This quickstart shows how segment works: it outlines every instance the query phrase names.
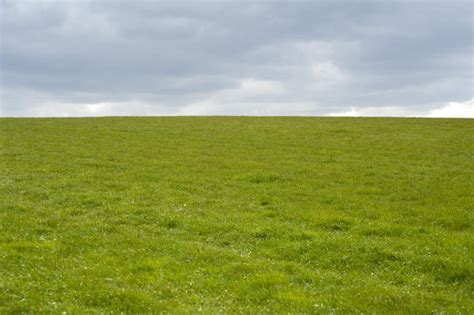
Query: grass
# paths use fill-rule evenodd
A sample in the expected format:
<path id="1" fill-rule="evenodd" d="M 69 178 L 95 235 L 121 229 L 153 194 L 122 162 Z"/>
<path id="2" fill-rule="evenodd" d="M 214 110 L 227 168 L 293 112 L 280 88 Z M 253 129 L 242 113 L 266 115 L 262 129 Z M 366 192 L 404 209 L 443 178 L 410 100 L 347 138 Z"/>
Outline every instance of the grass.
<path id="1" fill-rule="evenodd" d="M 180 313 L 326 313 L 335 312 L 394 313 L 474 313 L 473 161 L 474 145 L 474 120 L 361 118 L 316 118 L 170 117 L 164 118 L 5 119 L 0 119 L 0 312 L 65 312 L 87 313 L 122 312 L 137 313 L 165 311 Z"/>

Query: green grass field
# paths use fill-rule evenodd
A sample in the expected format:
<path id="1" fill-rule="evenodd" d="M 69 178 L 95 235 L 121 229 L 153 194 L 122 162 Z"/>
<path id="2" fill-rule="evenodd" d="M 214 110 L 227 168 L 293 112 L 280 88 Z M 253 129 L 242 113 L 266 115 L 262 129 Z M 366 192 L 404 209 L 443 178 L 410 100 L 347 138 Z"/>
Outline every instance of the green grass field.
<path id="1" fill-rule="evenodd" d="M 122 312 L 137 313 L 167 311 L 179 313 L 327 313 L 332 312 L 397 313 L 474 313 L 474 238 L 473 190 L 474 120 L 451 119 L 203 117 L 151 118 L 0 119 L 1 144 L 0 185 L 0 313 L 21 312 Z"/>

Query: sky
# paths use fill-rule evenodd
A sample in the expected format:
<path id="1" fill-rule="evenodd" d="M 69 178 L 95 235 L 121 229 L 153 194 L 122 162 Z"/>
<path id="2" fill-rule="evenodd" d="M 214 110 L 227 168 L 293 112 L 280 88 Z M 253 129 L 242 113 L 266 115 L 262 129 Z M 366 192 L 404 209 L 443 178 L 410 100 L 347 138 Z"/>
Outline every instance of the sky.
<path id="1" fill-rule="evenodd" d="M 38 117 L 131 115 L 262 115 L 474 117 L 474 1 L 443 0 L 423 1 L 336 1 L 176 1 L 0 0 L 0 116 Z"/>

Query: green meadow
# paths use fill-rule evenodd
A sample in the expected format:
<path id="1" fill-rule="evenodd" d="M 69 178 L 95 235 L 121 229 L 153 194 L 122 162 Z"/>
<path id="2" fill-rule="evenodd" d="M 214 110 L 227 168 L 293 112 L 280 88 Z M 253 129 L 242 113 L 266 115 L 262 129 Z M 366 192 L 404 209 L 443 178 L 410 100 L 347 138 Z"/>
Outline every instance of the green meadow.
<path id="1" fill-rule="evenodd" d="M 474 119 L 450 119 L 251 117 L 181 117 L 28 119 L 0 119 L 0 313 L 157 313 L 342 313 L 474 313 Z"/>

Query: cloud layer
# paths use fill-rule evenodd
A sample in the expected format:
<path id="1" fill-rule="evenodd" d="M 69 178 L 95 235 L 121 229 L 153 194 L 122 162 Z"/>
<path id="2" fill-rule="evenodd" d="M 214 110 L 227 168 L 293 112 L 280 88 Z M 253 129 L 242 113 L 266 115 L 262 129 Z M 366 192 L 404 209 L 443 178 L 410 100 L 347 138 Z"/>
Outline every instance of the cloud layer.
<path id="1" fill-rule="evenodd" d="M 426 116 L 452 115 L 472 117 L 473 81 L 473 1 L 307 1 L 287 2 L 253 1 L 160 2 L 144 1 L 58 1 L 0 0 L 1 34 L 1 116 L 166 115 L 319 115 L 336 114 Z"/>

